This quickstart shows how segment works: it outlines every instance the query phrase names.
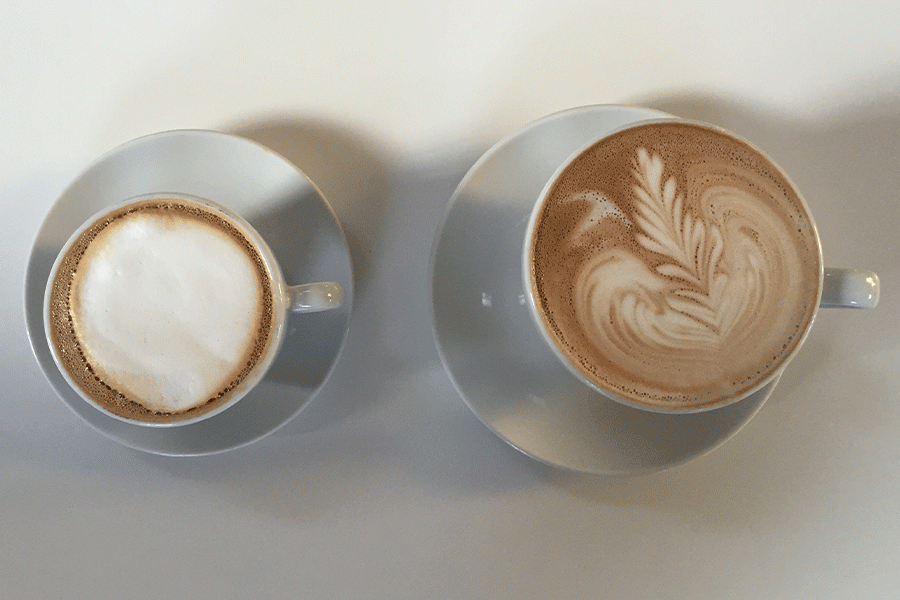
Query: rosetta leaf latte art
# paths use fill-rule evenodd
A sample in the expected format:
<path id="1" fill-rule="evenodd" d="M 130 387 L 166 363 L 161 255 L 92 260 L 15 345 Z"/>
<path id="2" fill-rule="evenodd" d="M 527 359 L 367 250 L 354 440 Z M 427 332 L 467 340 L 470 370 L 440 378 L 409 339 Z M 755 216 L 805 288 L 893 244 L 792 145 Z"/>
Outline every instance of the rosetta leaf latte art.
<path id="1" fill-rule="evenodd" d="M 625 401 L 659 408 L 696 409 L 743 397 L 771 379 L 795 352 L 815 313 L 821 281 L 821 253 L 807 209 L 789 180 L 762 153 L 720 132 L 691 124 L 673 122 L 641 125 L 615 133 L 579 154 L 556 180 L 538 213 L 531 243 L 531 282 L 536 308 L 547 333 L 568 365 L 599 389 Z"/>
<path id="2" fill-rule="evenodd" d="M 749 324 L 761 302 L 766 276 L 766 260 L 754 236 L 752 201 L 744 191 L 729 185 L 711 185 L 697 191 L 694 212 L 688 209 L 684 192 L 680 191 L 674 177 L 665 178 L 665 161 L 641 147 L 637 154 L 632 173 L 635 179 L 632 217 L 636 244 L 659 259 L 649 261 L 624 248 L 610 249 L 599 253 L 583 265 L 575 288 L 583 292 L 579 320 L 593 333 L 595 344 L 608 346 L 613 345 L 630 354 L 638 350 L 685 350 L 704 353 L 719 350 L 736 327 Z M 717 206 L 719 217 L 706 213 Z M 695 355 L 693 359 L 703 361 L 705 356 Z"/>
<path id="3" fill-rule="evenodd" d="M 723 247 L 722 235 L 715 225 L 707 226 L 687 212 L 683 212 L 684 196 L 677 193 L 675 178 L 671 177 L 662 185 L 663 161 L 657 156 L 651 156 L 642 147 L 638 152 L 638 159 L 633 173 L 638 182 L 634 187 L 638 209 L 636 221 L 644 233 L 637 236 L 637 240 L 644 248 L 671 258 L 674 262 L 661 264 L 656 270 L 663 276 L 682 279 L 708 292 L 713 288 L 713 271 L 722 253 Z"/>

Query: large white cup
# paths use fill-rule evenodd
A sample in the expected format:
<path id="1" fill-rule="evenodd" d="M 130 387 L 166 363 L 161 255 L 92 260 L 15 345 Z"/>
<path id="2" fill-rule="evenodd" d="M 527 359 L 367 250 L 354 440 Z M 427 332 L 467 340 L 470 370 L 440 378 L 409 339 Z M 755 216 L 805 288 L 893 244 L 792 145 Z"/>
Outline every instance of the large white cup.
<path id="1" fill-rule="evenodd" d="M 686 413 L 703 411 L 718 408 L 746 398 L 764 386 L 776 380 L 799 350 L 807 336 L 819 307 L 873 308 L 877 303 L 879 296 L 879 283 L 877 275 L 871 272 L 848 269 L 827 269 L 822 266 L 820 241 L 806 203 L 786 174 L 764 153 L 750 143 L 729 132 L 708 124 L 672 118 L 662 118 L 631 124 L 604 135 L 578 151 L 562 164 L 548 182 L 535 202 L 526 230 L 522 256 L 522 276 L 526 302 L 529 307 L 535 324 L 546 344 L 572 373 L 585 384 L 611 399 L 630 406 L 655 412 Z M 788 193 L 798 205 L 797 213 L 804 227 L 805 242 L 811 250 L 812 261 L 807 261 L 806 276 L 811 275 L 812 286 L 806 286 L 806 297 L 812 307 L 802 323 L 799 331 L 792 330 L 790 336 L 783 339 L 786 352 L 761 376 L 750 373 L 739 374 L 742 381 L 751 382 L 742 388 L 731 387 L 714 397 L 708 397 L 693 404 L 686 402 L 645 401 L 641 393 L 645 390 L 632 383 L 635 379 L 628 380 L 628 386 L 607 383 L 612 377 L 605 380 L 585 365 L 584 354 L 578 355 L 570 349 L 574 346 L 560 332 L 559 322 L 547 317 L 548 310 L 537 297 L 533 251 L 537 229 L 549 197 L 559 185 L 564 185 L 566 190 L 575 189 L 575 184 L 560 181 L 572 176 L 573 169 L 585 170 L 589 164 L 600 164 L 599 159 L 587 159 L 588 154 L 602 148 L 604 158 L 617 151 L 609 140 L 622 139 L 641 128 L 646 132 L 656 125 L 664 127 L 668 124 L 688 125 L 679 135 L 691 135 L 692 127 L 698 136 L 704 131 L 733 141 L 746 150 L 748 155 L 758 156 L 775 173 L 778 181 L 790 188 Z M 561 221 L 568 229 L 570 236 L 579 235 L 583 228 L 606 219 L 618 220 L 620 224 L 619 231 L 640 230 L 640 223 L 649 223 L 656 218 L 649 209 L 640 215 L 639 201 L 627 200 L 632 208 L 631 218 L 624 213 L 629 210 L 615 204 L 616 198 L 608 199 L 604 189 L 581 191 L 577 199 L 585 204 L 589 201 L 594 203 L 593 209 L 582 209 L 583 223 L 566 223 L 564 217 Z M 681 213 L 671 218 L 676 229 L 683 218 L 688 225 L 686 237 L 691 237 L 691 226 L 696 233 L 698 227 L 687 222 L 694 219 L 693 224 L 702 221 L 701 217 L 686 215 L 687 209 L 682 210 L 681 199 L 671 201 L 678 194 L 685 198 L 685 192 L 678 187 L 685 182 L 676 182 L 674 176 L 667 182 L 668 175 L 664 170 L 669 167 L 658 157 L 651 157 L 646 151 L 644 155 L 633 154 L 631 168 L 621 168 L 612 175 L 605 173 L 603 177 L 625 178 L 644 177 L 640 172 L 642 167 L 657 172 L 649 174 L 649 179 L 655 179 L 659 189 L 658 197 L 668 196 L 670 203 L 665 209 L 660 208 L 660 214 L 666 211 Z M 616 256 L 617 264 L 615 274 L 608 270 L 604 285 L 612 286 L 611 280 L 615 278 L 627 279 L 629 286 L 642 276 L 645 282 L 651 274 L 655 282 L 678 277 L 679 266 L 672 265 L 653 273 L 653 267 L 627 256 L 628 252 L 619 250 Z M 646 305 L 661 313 L 665 310 L 673 314 L 678 313 L 678 303 L 657 297 L 655 306 L 652 299 Z M 661 351 L 651 360 L 640 359 L 647 370 L 652 371 L 654 366 L 661 367 L 666 359 Z M 581 302 L 574 297 L 580 292 L 572 291 L 564 300 L 572 304 Z M 768 297 L 762 301 L 772 304 L 789 299 Z M 564 284 L 577 291 L 579 285 L 568 279 Z M 736 202 L 750 203 L 752 194 L 748 194 Z M 629 344 L 623 344 L 620 356 L 625 356 Z M 682 143 L 673 135 L 669 144 L 674 145 Z M 649 239 L 645 231 L 634 236 Z M 707 221 L 706 228 L 707 234 L 713 226 Z M 683 292 L 681 300 L 692 292 Z M 655 245 L 652 241 L 647 243 L 648 248 Z M 755 340 L 746 340 L 745 343 L 752 344 Z M 656 244 L 655 248 L 662 248 L 662 244 Z M 678 339 L 676 335 L 666 339 Z M 619 293 L 616 289 L 608 294 Z M 686 244 L 691 245 L 691 240 L 686 240 Z M 690 389 L 685 397 L 690 398 Z M 618 327 L 616 322 L 610 329 Z M 654 194 L 645 193 L 648 198 Z M 605 312 L 601 318 L 608 318 Z M 630 178 L 628 185 L 633 185 Z M 589 331 L 585 338 L 590 338 Z M 588 322 L 582 319 L 579 323 Z M 594 339 L 602 339 L 601 335 Z M 654 365 L 653 360 L 659 361 Z"/>

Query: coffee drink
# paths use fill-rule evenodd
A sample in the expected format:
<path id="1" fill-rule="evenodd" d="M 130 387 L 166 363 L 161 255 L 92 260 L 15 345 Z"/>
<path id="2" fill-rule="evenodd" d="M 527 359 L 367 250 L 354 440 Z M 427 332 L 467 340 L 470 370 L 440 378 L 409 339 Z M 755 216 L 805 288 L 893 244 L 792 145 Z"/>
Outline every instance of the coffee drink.
<path id="1" fill-rule="evenodd" d="M 656 410 L 700 410 L 741 398 L 773 376 L 799 345 L 817 309 L 822 279 L 821 253 L 815 227 L 804 202 L 778 167 L 751 146 L 717 129 L 684 122 L 670 121 L 635 125 L 604 138 L 579 155 L 556 177 L 535 216 L 526 262 L 537 317 L 565 360 L 593 385 L 629 402 Z"/>
<path id="2" fill-rule="evenodd" d="M 121 417 L 155 423 L 176 422 L 204 414 L 227 402 L 265 357 L 274 337 L 274 287 L 261 252 L 236 223 L 220 212 L 201 203 L 175 198 L 156 198 L 123 205 L 91 223 L 64 252 L 48 291 L 48 330 L 58 361 L 82 392 L 102 408 Z"/>

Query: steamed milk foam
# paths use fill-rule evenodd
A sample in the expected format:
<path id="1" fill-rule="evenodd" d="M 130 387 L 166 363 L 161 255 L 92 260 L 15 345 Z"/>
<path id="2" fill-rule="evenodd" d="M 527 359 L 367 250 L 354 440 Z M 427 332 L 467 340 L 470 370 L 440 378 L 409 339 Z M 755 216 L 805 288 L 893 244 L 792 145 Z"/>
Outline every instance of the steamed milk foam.
<path id="1" fill-rule="evenodd" d="M 50 313 L 53 338 L 65 369 L 87 395 L 111 412 L 126 417 L 148 421 L 175 421 L 207 412 L 224 402 L 266 352 L 272 333 L 272 286 L 259 251 L 228 218 L 201 204 L 181 200 L 157 199 L 131 204 L 94 222 L 66 254 L 53 284 Z"/>
<path id="2" fill-rule="evenodd" d="M 713 129 L 685 123 L 668 122 L 637 126 L 605 138 L 578 156 L 559 176 L 538 213 L 530 249 L 531 284 L 539 316 L 561 353 L 590 381 L 624 399 L 662 409 L 698 408 L 739 397 L 772 375 L 792 353 L 815 313 L 821 274 L 820 252 L 814 226 L 804 204 L 779 170 L 750 146 Z"/>

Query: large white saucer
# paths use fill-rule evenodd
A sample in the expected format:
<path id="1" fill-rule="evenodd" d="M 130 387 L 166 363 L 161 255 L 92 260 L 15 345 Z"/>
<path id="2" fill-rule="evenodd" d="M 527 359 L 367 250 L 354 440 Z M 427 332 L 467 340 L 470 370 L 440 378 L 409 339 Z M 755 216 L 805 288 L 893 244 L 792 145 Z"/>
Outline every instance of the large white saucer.
<path id="1" fill-rule="evenodd" d="M 199 455 L 220 452 L 249 444 L 276 430 L 296 415 L 323 386 L 337 360 L 347 334 L 353 297 L 352 265 L 346 240 L 335 214 L 314 185 L 296 167 L 275 152 L 245 138 L 217 132 L 188 130 L 159 133 L 128 142 L 98 159 L 71 183 L 49 212 L 37 234 L 26 271 L 25 302 L 27 328 L 35 356 L 63 401 L 91 426 L 112 439 L 137 450 L 164 455 Z M 292 314 L 287 322 L 287 333 L 281 349 L 265 378 L 235 406 L 202 422 L 177 427 L 159 428 L 130 424 L 108 416 L 92 407 L 70 388 L 57 369 L 45 339 L 42 311 L 44 290 L 53 262 L 66 240 L 87 218 L 107 206 L 138 195 L 169 191 L 209 198 L 239 213 L 257 229 L 271 247 L 289 284 L 319 281 L 336 281 L 344 287 L 346 302 L 341 308 L 320 313 Z"/>
<path id="2" fill-rule="evenodd" d="M 647 109 L 617 106 L 589 106 L 549 115 L 498 143 L 476 162 L 454 192 L 434 243 L 431 261 L 433 327 L 440 355 L 456 389 L 477 417 L 502 439 L 525 454 L 550 465 L 581 472 L 608 475 L 635 474 L 663 470 L 699 457 L 723 443 L 751 419 L 771 393 L 776 381 L 742 401 L 719 409 L 691 415 L 657 414 L 625 406 L 592 391 L 573 376 L 543 342 L 524 303 L 520 264 L 526 224 L 537 197 L 556 169 L 575 152 L 605 133 L 633 122 L 670 115 Z"/>

